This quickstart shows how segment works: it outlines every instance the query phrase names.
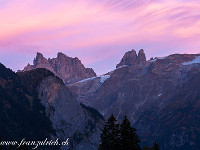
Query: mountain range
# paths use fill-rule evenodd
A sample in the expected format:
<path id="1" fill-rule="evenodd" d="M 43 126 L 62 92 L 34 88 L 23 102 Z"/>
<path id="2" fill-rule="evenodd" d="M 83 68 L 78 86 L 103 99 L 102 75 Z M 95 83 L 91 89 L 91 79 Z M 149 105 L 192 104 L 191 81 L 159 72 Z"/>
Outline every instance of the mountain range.
<path id="1" fill-rule="evenodd" d="M 42 109 L 42 120 L 46 120 L 48 128 L 42 131 L 48 130 L 47 135 L 57 136 L 61 139 L 65 139 L 70 136 L 70 148 L 76 150 L 83 150 L 81 149 L 94 150 L 98 147 L 100 131 L 104 123 L 104 118 L 106 119 L 113 113 L 120 122 L 125 114 L 137 130 L 138 135 L 141 137 L 142 145 L 151 145 L 155 139 L 159 143 L 162 150 L 196 150 L 200 149 L 200 124 L 199 120 L 200 112 L 200 54 L 174 54 L 164 57 L 158 57 L 147 60 L 145 54 L 144 50 L 139 50 L 138 55 L 134 49 L 125 53 L 121 60 L 115 69 L 103 75 L 97 76 L 93 69 L 85 67 L 78 58 L 72 58 L 67 56 L 62 53 L 58 53 L 57 58 L 50 59 L 46 59 L 41 53 L 37 53 L 32 65 L 28 64 L 22 71 L 15 73 L 6 68 L 2 64 L 0 85 L 3 91 L 8 91 L 13 94 L 19 96 L 20 94 L 15 94 L 17 87 L 10 83 L 11 81 L 18 84 L 22 92 L 20 97 L 24 97 L 22 103 L 19 98 L 15 96 L 7 100 L 7 96 L 3 97 L 1 107 L 7 111 L 9 119 L 5 122 L 13 122 L 20 125 L 20 121 L 12 119 L 9 108 L 13 108 L 12 101 L 20 101 L 18 110 L 23 106 L 28 110 L 27 116 L 30 116 L 32 110 L 40 117 L 39 113 Z M 5 135 L 9 135 L 10 128 L 8 128 Z M 12 78 L 7 79 L 9 76 L 4 74 L 11 74 Z M 17 137 L 19 133 L 15 133 Z"/>
<path id="2" fill-rule="evenodd" d="M 118 120 L 122 120 L 123 116 L 127 115 L 134 127 L 138 129 L 138 133 L 143 140 L 143 144 L 148 145 L 156 139 L 161 146 L 161 149 L 183 149 L 200 149 L 199 144 L 199 123 L 200 83 L 200 54 L 175 54 L 160 58 L 153 58 L 147 62 L 143 49 L 138 52 L 138 56 L 134 50 L 133 50 L 126 53 L 119 64 L 117 65 L 115 70 L 110 73 L 110 77 L 100 86 L 95 86 L 97 81 L 93 79 L 79 82 L 68 86 L 70 90 L 77 100 L 97 109 L 106 119 L 113 113 L 116 116 Z"/>

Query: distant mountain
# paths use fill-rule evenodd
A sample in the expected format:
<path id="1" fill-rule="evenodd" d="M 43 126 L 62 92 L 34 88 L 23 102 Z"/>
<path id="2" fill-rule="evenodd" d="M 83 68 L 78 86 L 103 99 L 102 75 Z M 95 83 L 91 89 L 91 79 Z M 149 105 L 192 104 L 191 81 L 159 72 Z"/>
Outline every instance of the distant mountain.
<path id="1" fill-rule="evenodd" d="M 146 64 L 146 57 L 143 49 L 141 49 L 138 54 L 139 55 L 137 55 L 135 50 L 132 50 L 125 53 L 125 54 L 118 65 L 115 67 L 117 68 L 124 65 L 137 65 Z"/>
<path id="2" fill-rule="evenodd" d="M 117 65 L 115 70 L 111 71 L 108 78 L 102 83 L 100 82 L 100 78 L 91 78 L 80 81 L 74 84 L 68 85 L 68 87 L 77 100 L 97 109 L 106 119 L 112 112 L 120 121 L 126 114 L 131 121 L 134 127 L 138 129 L 138 133 L 144 145 L 151 145 L 153 140 L 157 140 L 163 150 L 195 150 L 200 149 L 200 132 L 199 128 L 200 102 L 200 54 L 175 54 L 159 58 L 159 57 L 146 61 L 144 50 L 140 50 L 138 54 L 133 50 L 126 53 L 119 64 Z"/>
<path id="3" fill-rule="evenodd" d="M 37 53 L 36 57 L 33 62 L 33 65 L 28 64 L 26 67 L 24 67 L 23 71 L 27 71 L 38 68 L 45 68 L 49 70 L 55 74 L 57 76 L 64 81 L 65 84 L 69 84 L 74 83 L 78 81 L 83 79 L 92 77 L 96 76 L 96 74 L 93 69 L 89 68 L 85 68 L 83 64 L 81 62 L 77 57 L 73 58 L 69 57 L 62 53 L 58 53 L 57 56 L 57 58 L 47 59 L 40 53 Z"/>

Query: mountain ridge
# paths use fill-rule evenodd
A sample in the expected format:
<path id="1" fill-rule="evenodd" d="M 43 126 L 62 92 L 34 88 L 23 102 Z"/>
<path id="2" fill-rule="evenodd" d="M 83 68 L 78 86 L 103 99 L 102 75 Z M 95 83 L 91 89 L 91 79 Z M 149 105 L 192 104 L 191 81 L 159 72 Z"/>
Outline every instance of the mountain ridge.
<path id="1" fill-rule="evenodd" d="M 48 59 L 44 57 L 41 53 L 37 52 L 36 57 L 33 61 L 33 65 L 28 64 L 27 67 L 26 65 L 22 71 L 27 71 L 38 68 L 45 68 L 49 70 L 55 74 L 57 76 L 64 81 L 65 84 L 69 84 L 74 83 L 80 80 L 87 78 L 96 76 L 96 74 L 93 69 L 89 68 L 85 68 L 83 64 L 81 62 L 77 57 L 73 58 L 66 55 L 60 52 L 58 52 L 57 57 L 52 59 L 48 58 Z"/>
<path id="2" fill-rule="evenodd" d="M 166 150 L 170 149 L 175 150 L 186 150 L 189 148 L 192 150 L 200 149 L 199 144 L 200 139 L 198 125 L 199 104 L 200 99 L 198 86 L 200 79 L 199 75 L 200 71 L 200 54 L 174 54 L 164 57 L 156 57 L 146 61 L 144 50 L 140 50 L 137 55 L 135 50 L 131 50 L 124 55 L 119 63 L 116 67 L 116 69 L 104 75 L 86 78 L 70 84 L 65 84 L 74 97 L 80 103 L 96 109 L 107 119 L 112 113 L 120 120 L 121 120 L 125 114 L 130 119 L 133 126 L 138 129 L 138 133 L 143 141 L 142 145 L 149 145 L 156 139 L 160 145 L 162 150 Z M 190 123 L 187 121 L 191 119 Z"/>
<path id="3" fill-rule="evenodd" d="M 177 105 L 174 109 L 179 110 L 184 114 L 179 114 L 179 118 L 177 115 L 178 111 L 172 111 L 170 116 L 169 113 L 172 109 L 173 104 L 180 102 L 178 98 L 180 93 L 185 93 L 184 85 L 192 84 L 186 79 L 193 77 L 197 80 L 191 80 L 193 85 L 198 86 L 200 77 L 197 75 L 200 71 L 200 54 L 173 54 L 166 57 L 159 57 L 146 61 L 143 59 L 142 63 L 138 63 L 137 58 L 136 52 L 133 50 L 125 54 L 117 68 L 111 73 L 109 78 L 104 81 L 104 83 L 94 89 L 89 89 L 89 91 L 95 91 L 87 95 L 83 94 L 88 92 L 86 87 L 91 87 L 95 88 L 96 81 L 90 80 L 91 81 L 86 80 L 85 83 L 79 83 L 72 85 L 68 85 L 69 89 L 79 102 L 86 102 L 87 105 L 96 108 L 106 119 L 113 113 L 120 121 L 126 114 L 131 121 L 133 126 L 137 128 L 140 137 L 144 139 L 143 144 L 148 145 L 156 139 L 161 146 L 161 149 L 184 149 L 187 150 L 189 146 L 192 149 L 198 149 L 198 139 L 192 138 L 192 134 L 199 135 L 198 126 L 195 126 L 195 132 L 192 133 L 188 132 L 190 127 L 192 126 L 186 119 L 183 123 L 189 125 L 186 127 L 182 124 L 176 127 L 176 122 L 182 121 L 180 116 L 187 118 L 190 117 L 181 111 L 180 107 L 183 106 L 185 111 L 186 109 L 188 114 L 192 114 L 197 105 L 188 106 L 187 102 L 189 98 L 181 105 Z M 198 103 L 200 99 L 196 93 L 190 99 L 196 103 Z M 193 92 L 198 93 L 199 88 L 191 90 L 187 87 L 187 93 L 192 95 Z M 171 117 L 176 116 L 178 117 L 173 119 L 174 123 L 169 119 L 164 122 L 163 120 L 165 116 Z M 198 120 L 198 116 L 195 115 L 194 121 Z M 169 127 L 165 127 L 167 123 L 171 123 Z M 187 132 L 183 132 L 186 128 Z M 175 135 L 175 139 L 171 138 Z M 164 127 L 169 129 L 167 131 Z"/>
<path id="4" fill-rule="evenodd" d="M 69 143 L 67 149 L 79 150 L 84 149 L 96 150 L 98 146 L 100 135 L 100 130 L 104 124 L 104 119 L 100 113 L 93 108 L 78 103 L 65 85 L 64 82 L 50 71 L 44 68 L 38 68 L 28 71 L 20 72 L 16 73 L 0 64 L 0 109 L 1 107 L 0 124 L 1 129 L 0 134 L 1 140 L 12 140 L 19 141 L 24 138 L 27 140 L 44 140 L 47 138 L 53 140 L 58 138 L 62 141 L 66 141 L 69 137 Z M 52 149 L 60 149 L 60 146 L 51 146 Z M 40 147 L 39 145 L 38 149 L 49 149 L 50 147 Z M 66 147 L 62 146 L 61 149 L 65 149 Z"/>

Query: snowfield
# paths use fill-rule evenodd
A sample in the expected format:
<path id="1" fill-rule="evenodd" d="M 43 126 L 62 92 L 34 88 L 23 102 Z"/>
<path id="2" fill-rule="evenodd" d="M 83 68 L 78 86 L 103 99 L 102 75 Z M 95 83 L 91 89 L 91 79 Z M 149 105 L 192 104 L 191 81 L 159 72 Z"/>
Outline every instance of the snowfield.
<path id="1" fill-rule="evenodd" d="M 157 57 L 152 60 L 149 60 L 149 62 L 154 62 L 160 59 L 164 59 L 168 56 L 164 57 Z"/>
<path id="2" fill-rule="evenodd" d="M 193 64 L 200 63 L 200 56 L 197 56 L 196 58 L 189 62 L 181 63 L 184 65 L 189 65 Z"/>
<path id="3" fill-rule="evenodd" d="M 100 82 L 103 84 L 105 81 L 106 80 L 111 76 L 109 75 L 101 75 L 94 77 L 85 79 L 78 82 L 76 83 L 81 83 L 91 80 L 98 78 L 100 78 Z"/>

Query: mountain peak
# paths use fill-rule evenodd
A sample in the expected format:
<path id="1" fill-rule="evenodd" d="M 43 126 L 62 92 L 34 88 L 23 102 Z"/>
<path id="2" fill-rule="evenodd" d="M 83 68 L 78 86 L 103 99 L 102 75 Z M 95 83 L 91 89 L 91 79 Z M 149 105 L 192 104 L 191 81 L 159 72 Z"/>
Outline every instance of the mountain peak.
<path id="1" fill-rule="evenodd" d="M 40 61 L 40 60 L 44 59 L 44 57 L 42 53 L 37 52 L 36 56 L 33 63 L 36 63 L 36 61 Z"/>
<path id="2" fill-rule="evenodd" d="M 41 53 L 37 52 L 36 56 L 33 62 L 33 65 L 36 66 L 40 64 L 47 64 L 48 61 Z M 38 68 L 43 68 L 41 67 L 40 67 Z M 30 65 L 29 66 L 30 68 Z"/>
<path id="3" fill-rule="evenodd" d="M 138 54 L 137 60 L 138 64 L 142 64 L 146 63 L 146 56 L 143 49 L 141 49 Z"/>
<path id="4" fill-rule="evenodd" d="M 57 54 L 57 58 L 68 57 L 68 56 L 61 52 L 58 52 Z"/>
<path id="5" fill-rule="evenodd" d="M 96 76 L 96 74 L 93 69 L 87 68 L 84 67 L 84 66 L 78 58 L 72 58 L 68 56 L 61 52 L 60 51 L 57 55 L 57 58 L 50 59 L 46 59 L 41 53 L 37 52 L 36 57 L 33 62 L 33 65 L 28 64 L 26 67 L 24 67 L 23 71 L 27 71 L 38 68 L 45 68 L 49 70 L 54 73 L 54 74 L 60 78 L 67 84 L 73 83 L 83 79 L 92 77 Z"/>
<path id="6" fill-rule="evenodd" d="M 43 57 L 43 55 L 39 52 L 37 52 L 36 57 Z"/>
<path id="7" fill-rule="evenodd" d="M 137 55 L 135 50 L 131 49 L 133 50 L 126 52 L 122 59 L 121 58 L 121 62 L 116 66 L 117 68 L 124 65 L 132 65 L 141 64 L 145 64 L 146 60 L 146 57 L 143 49 L 140 50 L 138 54 L 139 55 Z"/>

